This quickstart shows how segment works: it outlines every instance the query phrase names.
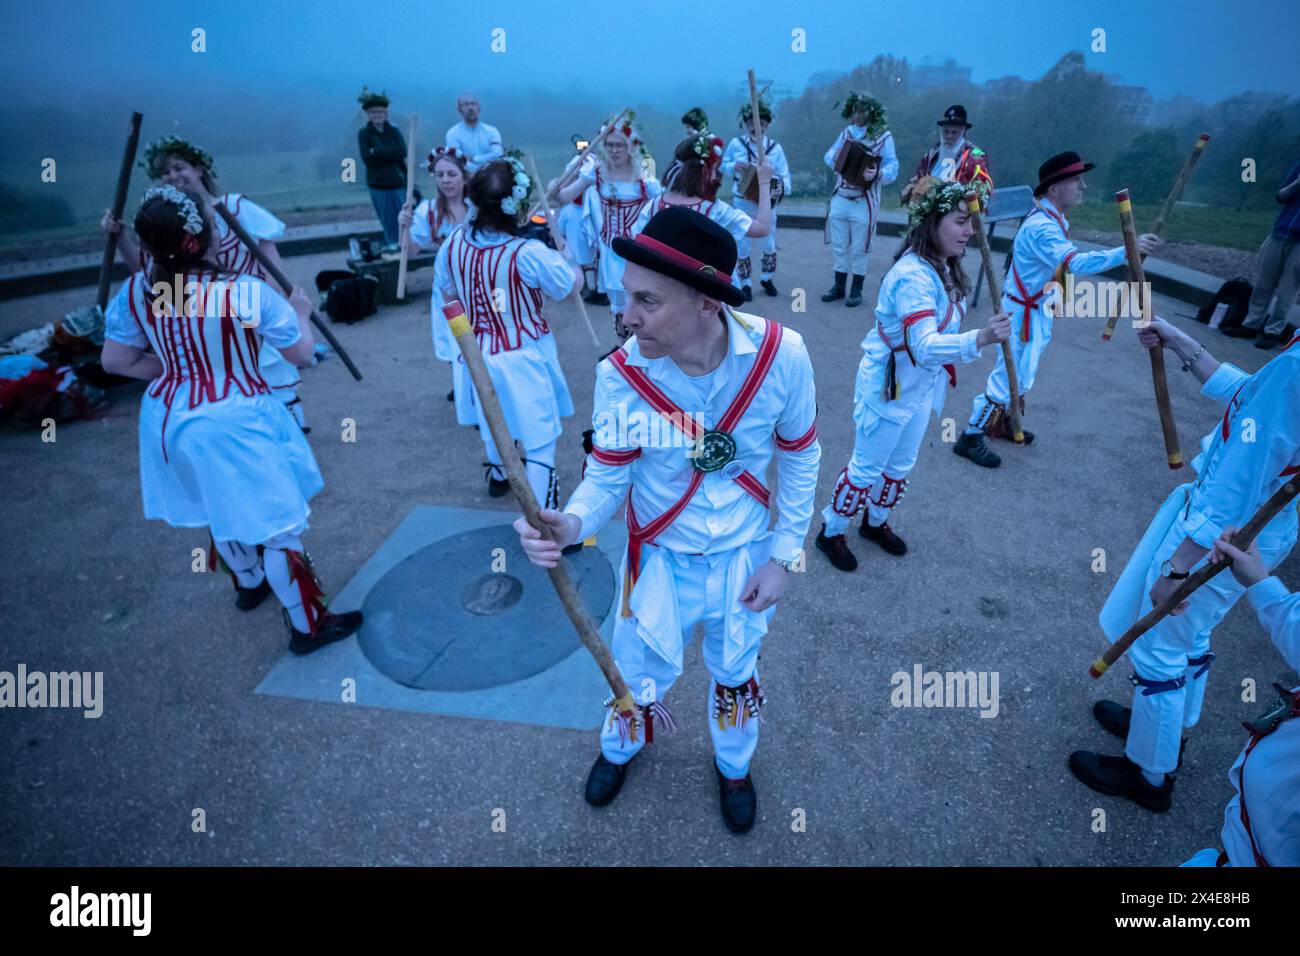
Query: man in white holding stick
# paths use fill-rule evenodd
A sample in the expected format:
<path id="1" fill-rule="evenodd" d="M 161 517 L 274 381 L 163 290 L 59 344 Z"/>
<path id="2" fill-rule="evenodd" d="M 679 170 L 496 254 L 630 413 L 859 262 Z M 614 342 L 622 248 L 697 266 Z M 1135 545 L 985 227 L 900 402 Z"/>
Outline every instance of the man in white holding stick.
<path id="1" fill-rule="evenodd" d="M 746 832 L 756 819 L 756 794 L 749 774 L 764 699 L 756 669 L 761 642 L 792 569 L 801 565 L 803 543 L 812 517 L 820 454 L 815 425 L 816 407 L 811 363 L 800 335 L 769 320 L 731 310 L 744 300 L 730 280 L 737 260 L 735 242 L 725 229 L 695 211 L 674 206 L 657 214 L 635 239 L 615 239 L 614 250 L 627 261 L 625 322 L 633 337 L 598 366 L 593 415 L 596 432 L 584 477 L 563 511 L 540 512 L 556 540 L 547 542 L 522 517 L 514 523 L 529 559 L 541 567 L 555 566 L 563 547 L 592 535 L 626 502 L 629 541 L 616 608 L 612 651 L 641 709 L 644 734 L 623 734 L 612 712 L 602 728 L 600 753 L 587 779 L 586 800 L 597 807 L 611 802 L 621 788 L 628 764 L 659 729 L 674 726 L 662 701 L 683 669 L 684 650 L 698 622 L 704 624 L 703 656 L 710 673 L 710 723 L 723 819 L 732 832 Z M 776 522 L 772 529 L 766 478 L 773 455 L 777 465 Z"/>

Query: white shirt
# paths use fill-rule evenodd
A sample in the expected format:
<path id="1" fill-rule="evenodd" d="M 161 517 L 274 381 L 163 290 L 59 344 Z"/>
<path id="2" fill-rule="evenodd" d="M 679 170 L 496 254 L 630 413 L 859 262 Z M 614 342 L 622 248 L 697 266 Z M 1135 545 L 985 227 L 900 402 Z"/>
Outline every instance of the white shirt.
<path id="1" fill-rule="evenodd" d="M 867 128 L 849 124 L 839 135 L 824 156 L 824 161 L 828 168 L 834 170 L 835 159 L 846 137 L 850 137 L 865 144 L 881 157 L 878 177 L 871 185 L 869 192 L 878 196 L 880 187 L 893 183 L 897 179 L 899 172 L 899 164 L 892 134 L 888 129 L 873 140 L 867 136 Z M 837 173 L 836 180 L 836 192 L 848 198 L 861 198 L 863 194 L 861 190 L 846 186 Z"/>
<path id="2" fill-rule="evenodd" d="M 636 235 L 643 231 L 653 216 L 666 208 L 679 206 L 699 212 L 728 231 L 737 242 L 746 238 L 754 220 L 748 214 L 721 200 L 711 200 L 699 199 L 692 203 L 667 203 L 664 198 L 665 194 L 661 194 L 644 205 L 632 229 L 632 234 Z"/>
<path id="3" fill-rule="evenodd" d="M 437 222 L 437 232 L 435 236 L 430 222 L 431 214 L 433 219 L 437 220 L 436 198 L 426 198 L 415 208 L 409 234 L 410 239 L 423 250 L 447 238 L 453 231 L 461 226 L 465 221 L 456 222 L 447 217 Z"/>
<path id="4" fill-rule="evenodd" d="M 758 393 L 732 433 L 737 443 L 737 459 L 766 486 L 769 463 L 776 452 L 778 482 L 772 557 L 795 561 L 811 523 L 821 451 L 815 436 L 816 401 L 811 362 L 800 334 L 786 327 L 776 356 Z M 609 465 L 589 455 L 585 475 L 564 509 L 582 520 L 580 538 L 592 535 L 614 514 L 630 492 L 640 525 L 653 520 L 677 502 L 686 490 L 693 468 L 685 447 L 666 440 L 651 443 L 639 440 L 636 427 L 628 427 L 624 435 L 612 434 L 610 416 L 625 415 L 629 424 L 661 417 L 637 394 L 608 359 L 598 365 L 593 412 L 597 446 L 610 453 L 640 449 L 640 455 L 626 465 Z M 766 320 L 725 308 L 728 338 L 727 354 L 715 372 L 699 377 L 686 376 L 670 357 L 651 359 L 642 356 L 635 337 L 626 342 L 627 364 L 639 367 L 687 415 L 701 414 L 704 428 L 715 428 L 754 363 Z M 690 502 L 654 543 L 664 549 L 687 554 L 716 554 L 740 548 L 769 530 L 771 513 L 736 482 L 719 471 L 707 474 Z M 778 449 L 776 438 L 792 442 L 811 435 L 811 441 L 799 451 Z"/>
<path id="5" fill-rule="evenodd" d="M 1205 383 L 1201 393 L 1225 406 L 1228 437 L 1224 437 L 1225 424 L 1221 423 L 1201 441 L 1201 452 L 1191 464 L 1198 476 L 1181 519 L 1183 534 L 1208 550 L 1227 524 L 1242 527 L 1266 500 L 1287 481 L 1279 474 L 1285 469 L 1300 464 L 1300 345 L 1292 345 L 1267 363 L 1252 376 L 1227 362 L 1221 364 Z M 1294 535 L 1297 521 L 1296 507 L 1286 506 L 1261 533 Z"/>
<path id="6" fill-rule="evenodd" d="M 726 147 L 721 162 L 723 174 L 732 176 L 736 187 L 733 191 L 733 200 L 743 198 L 738 192 L 739 178 L 736 169 L 737 163 L 753 165 L 756 161 L 752 140 L 748 136 L 742 137 L 737 136 L 732 138 Z M 773 170 L 773 175 L 781 180 L 785 193 L 789 194 L 793 190 L 789 165 L 782 146 L 769 137 L 764 136 L 764 153 Z"/>
<path id="7" fill-rule="evenodd" d="M 1011 300 L 1012 295 L 1023 298 L 1013 276 L 1017 273 L 1029 296 L 1037 296 L 1050 281 L 1062 282 L 1065 270 L 1081 276 L 1104 272 L 1126 262 L 1124 246 L 1082 253 L 1067 237 L 1069 223 L 1049 199 L 1042 198 L 1037 201 L 1039 209 L 1032 212 L 1023 222 L 1013 242 L 1013 273 L 1004 284 L 1003 308 L 1014 316 L 1023 314 L 1024 306 Z M 1048 300 L 1045 296 L 1037 305 L 1045 314 Z"/>
<path id="8" fill-rule="evenodd" d="M 448 129 L 445 138 L 445 147 L 455 148 L 466 156 L 468 171 L 472 174 L 482 166 L 505 155 L 501 135 L 495 127 L 480 121 L 472 127 L 461 121 Z"/>

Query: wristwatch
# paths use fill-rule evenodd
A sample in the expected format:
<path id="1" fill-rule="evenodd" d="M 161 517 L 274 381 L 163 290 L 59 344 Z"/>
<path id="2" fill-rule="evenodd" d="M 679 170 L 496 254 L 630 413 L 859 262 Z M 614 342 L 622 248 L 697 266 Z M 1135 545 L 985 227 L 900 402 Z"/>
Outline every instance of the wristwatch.
<path id="1" fill-rule="evenodd" d="M 1190 571 L 1179 572 L 1174 570 L 1171 561 L 1167 559 L 1161 564 L 1161 577 L 1173 580 L 1183 580 L 1190 577 Z"/>

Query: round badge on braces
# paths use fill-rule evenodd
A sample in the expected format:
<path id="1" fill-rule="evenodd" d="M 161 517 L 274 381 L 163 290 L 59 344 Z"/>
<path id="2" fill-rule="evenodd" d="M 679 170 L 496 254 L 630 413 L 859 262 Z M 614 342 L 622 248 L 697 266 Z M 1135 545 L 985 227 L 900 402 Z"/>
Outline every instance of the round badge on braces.
<path id="1" fill-rule="evenodd" d="M 724 468 L 735 459 L 737 450 L 735 439 L 727 432 L 719 430 L 711 430 L 703 433 L 697 440 L 691 460 L 693 467 L 697 470 L 707 474 Z"/>

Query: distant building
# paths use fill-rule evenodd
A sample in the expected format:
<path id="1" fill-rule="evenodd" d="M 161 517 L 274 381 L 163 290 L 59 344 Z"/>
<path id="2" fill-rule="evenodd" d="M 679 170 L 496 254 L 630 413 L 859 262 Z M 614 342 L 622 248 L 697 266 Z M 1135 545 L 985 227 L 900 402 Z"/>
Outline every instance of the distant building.
<path id="1" fill-rule="evenodd" d="M 949 58 L 940 62 L 929 59 L 911 68 L 908 79 L 911 86 L 916 89 L 923 89 L 970 84 L 972 68 L 958 64 L 954 59 Z"/>
<path id="2" fill-rule="evenodd" d="M 1128 119 L 1136 125 L 1150 125 L 1154 101 L 1149 92 L 1143 87 L 1122 84 L 1116 74 L 1103 74 L 1103 78 L 1109 83 L 1116 100 L 1116 108 Z"/>

